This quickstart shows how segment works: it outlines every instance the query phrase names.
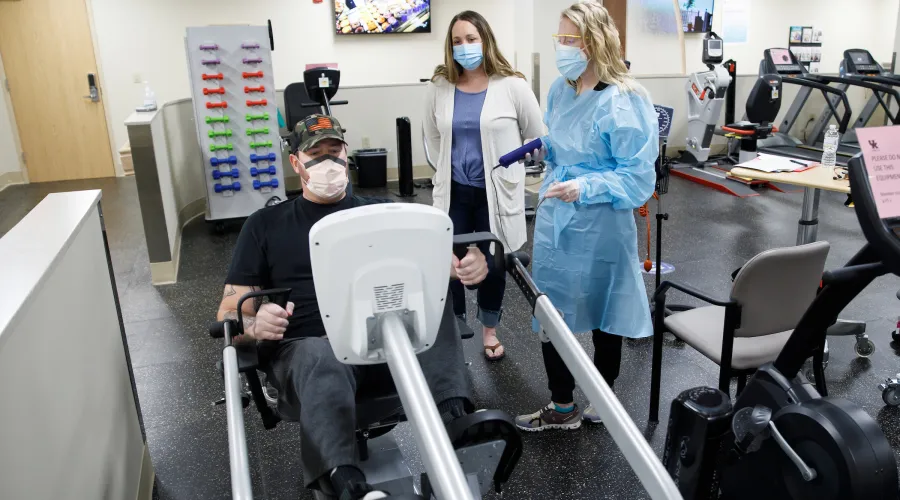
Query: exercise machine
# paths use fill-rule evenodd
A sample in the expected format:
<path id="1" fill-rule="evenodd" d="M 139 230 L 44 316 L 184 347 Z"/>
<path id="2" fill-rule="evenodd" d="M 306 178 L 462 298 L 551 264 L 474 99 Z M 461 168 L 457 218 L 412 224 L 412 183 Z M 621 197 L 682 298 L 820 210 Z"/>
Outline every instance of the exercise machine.
<path id="1" fill-rule="evenodd" d="M 846 79 L 809 74 L 805 68 L 790 50 L 783 48 L 771 48 L 765 50 L 759 71 L 760 75 L 767 74 L 776 74 L 780 76 L 784 84 L 799 85 L 801 89 L 776 131 L 769 137 L 760 141 L 760 152 L 784 156 L 807 161 L 821 161 L 822 150 L 805 144 L 789 134 L 795 126 L 812 91 L 818 90 L 823 96 L 831 116 L 838 120 L 838 131 L 842 136 L 848 129 L 852 111 L 845 91 L 829 85 L 834 82 L 843 83 Z M 844 167 L 853 154 L 839 150 L 837 154 L 837 164 Z M 875 86 L 881 91 L 890 93 L 894 90 L 880 85 Z M 838 104 L 843 104 L 843 112 L 839 113 Z M 863 81 L 856 84 L 873 85 Z"/>
<path id="2" fill-rule="evenodd" d="M 691 73 L 685 87 L 688 98 L 688 136 L 686 140 L 686 148 L 678 162 L 702 167 L 709 158 L 711 142 L 726 99 L 727 90 L 733 82 L 726 66 L 721 65 L 724 59 L 723 40 L 713 32 L 708 32 L 703 41 L 703 51 L 702 62 L 707 66 L 708 71 Z"/>
<path id="3" fill-rule="evenodd" d="M 776 360 L 759 369 L 732 405 L 725 394 L 715 389 L 701 388 L 688 391 L 673 402 L 664 460 L 687 498 L 697 498 L 758 499 L 896 499 L 898 495 L 897 463 L 891 446 L 878 423 L 858 406 L 845 400 L 825 397 L 798 374 L 809 351 L 824 342 L 824 333 L 845 307 L 877 277 L 889 273 L 900 275 L 900 219 L 883 219 L 879 216 L 863 158 L 859 154 L 849 162 L 851 189 L 854 197 L 856 214 L 868 242 L 843 268 L 824 273 L 822 288 L 799 322 Z"/>
<path id="4" fill-rule="evenodd" d="M 386 204 L 338 212 L 319 221 L 310 232 L 311 259 L 319 303 L 329 340 L 337 358 L 348 364 L 388 363 L 391 378 L 372 385 L 379 389 L 357 394 L 357 437 L 361 469 L 374 487 L 398 498 L 479 499 L 494 485 L 498 493 L 509 478 L 521 454 L 522 440 L 511 418 L 503 412 L 487 410 L 457 418 L 444 427 L 415 355 L 428 349 L 435 341 L 442 318 L 447 288 L 451 245 L 464 248 L 488 239 L 496 245 L 495 265 L 503 266 L 504 256 L 501 243 L 491 234 L 452 235 L 452 224 L 447 215 L 429 206 L 411 204 Z M 242 334 L 242 305 L 245 300 L 263 296 L 284 307 L 291 289 L 251 291 L 238 301 L 238 319 L 215 323 L 210 330 L 211 336 L 224 339 L 222 368 L 226 384 L 225 404 L 227 415 L 233 499 L 253 499 L 242 410 L 250 402 L 241 387 L 240 374 L 245 375 L 250 394 L 266 429 L 273 429 L 283 418 L 267 401 L 256 370 L 264 370 L 264 357 L 255 344 L 234 346 L 233 338 Z M 427 471 L 417 488 L 407 462 L 390 433 L 396 424 L 409 420 Z M 334 498 L 327 481 L 320 481 L 315 497 L 322 499 Z M 360 259 L 359 248 L 368 249 Z M 403 414 L 395 414 L 402 405 Z"/>
<path id="5" fill-rule="evenodd" d="M 896 102 L 900 97 L 893 87 L 900 85 L 900 78 L 893 75 L 878 64 L 870 52 L 864 49 L 850 49 L 844 51 L 843 58 L 840 67 L 840 74 L 841 80 L 836 88 L 845 91 L 853 85 L 860 86 L 872 91 L 872 95 L 867 102 L 847 131 L 841 138 L 841 148 L 850 154 L 859 151 L 856 129 L 866 127 L 875 112 L 879 107 L 885 112 L 886 124 L 898 124 L 898 113 L 892 111 L 890 104 L 893 98 Z M 804 143 L 811 146 L 817 146 L 822 144 L 826 130 L 832 116 L 827 104 L 813 126 Z M 879 90 L 878 85 L 891 91 Z M 837 102 L 833 96 L 831 102 Z M 857 84 L 851 84 L 855 79 Z"/>
<path id="6" fill-rule="evenodd" d="M 733 121 L 734 80 L 732 75 L 735 65 L 733 61 L 723 64 L 724 55 L 723 40 L 713 32 L 709 32 L 703 40 L 703 51 L 702 62 L 707 65 L 708 71 L 691 73 L 684 88 L 688 99 L 688 136 L 686 140 L 686 148 L 677 160 L 671 171 L 673 175 L 737 196 L 753 196 L 757 194 L 752 189 L 739 185 L 725 175 L 729 171 L 727 157 L 710 162 L 710 148 L 713 137 L 717 132 L 717 125 L 724 104 L 731 108 L 726 110 L 726 123 Z"/>

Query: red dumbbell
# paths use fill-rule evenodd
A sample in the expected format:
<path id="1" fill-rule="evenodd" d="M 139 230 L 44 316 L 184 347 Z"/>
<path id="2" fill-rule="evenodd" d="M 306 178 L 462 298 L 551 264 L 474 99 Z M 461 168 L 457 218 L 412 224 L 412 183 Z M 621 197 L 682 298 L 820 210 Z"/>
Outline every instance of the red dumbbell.
<path id="1" fill-rule="evenodd" d="M 208 109 L 219 108 L 227 108 L 227 102 L 208 102 L 207 101 L 206 106 Z"/>
<path id="2" fill-rule="evenodd" d="M 265 87 L 261 85 L 257 87 L 251 87 L 245 86 L 244 91 L 245 89 L 245 93 L 258 92 L 265 92 Z"/>
<path id="3" fill-rule="evenodd" d="M 214 74 L 204 74 L 206 73 L 202 74 L 202 79 L 205 80 L 223 80 L 224 78 L 223 74 L 222 73 Z"/>
<path id="4" fill-rule="evenodd" d="M 259 72 L 243 72 L 242 74 L 244 79 L 251 78 L 262 78 L 263 76 L 263 72 L 261 71 L 257 71 Z"/>
<path id="5" fill-rule="evenodd" d="M 263 99 L 259 100 L 250 100 L 246 101 L 246 105 L 251 107 L 254 106 L 265 106 L 267 105 L 267 101 L 266 99 Z"/>
<path id="6" fill-rule="evenodd" d="M 215 94 L 219 94 L 224 95 L 225 93 L 225 89 L 221 87 L 219 88 L 212 88 L 214 89 L 207 88 L 203 88 L 203 93 L 204 95 Z"/>

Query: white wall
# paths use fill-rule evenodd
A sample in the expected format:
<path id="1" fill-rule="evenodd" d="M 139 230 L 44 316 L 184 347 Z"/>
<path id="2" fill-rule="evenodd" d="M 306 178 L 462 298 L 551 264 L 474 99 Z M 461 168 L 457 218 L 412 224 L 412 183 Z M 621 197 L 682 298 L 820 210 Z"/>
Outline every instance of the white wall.
<path id="1" fill-rule="evenodd" d="M 17 145 L 15 125 L 12 114 L 12 108 L 9 99 L 9 95 L 5 88 L 5 74 L 3 70 L 2 60 L 0 60 L 0 176 L 10 172 L 21 172 Z M 4 187 L 1 180 L 0 182 L 0 188 Z"/>
<path id="2" fill-rule="evenodd" d="M 385 36 L 339 36 L 334 35 L 333 4 L 330 0 L 318 4 L 305 0 L 89 0 L 96 35 L 106 101 L 116 144 L 123 145 L 127 138 L 123 122 L 142 101 L 144 85 L 134 83 L 135 79 L 149 81 L 160 102 L 189 97 L 188 75 L 183 38 L 186 27 L 216 24 L 248 24 L 265 25 L 267 19 L 272 19 L 276 49 L 273 56 L 276 87 L 283 88 L 290 83 L 301 80 L 306 63 L 337 62 L 341 70 L 342 87 L 378 84 L 412 83 L 431 76 L 434 68 L 443 58 L 442 46 L 449 20 L 461 10 L 475 9 L 488 19 L 497 37 L 500 48 L 511 58 L 515 48 L 516 28 L 512 22 L 515 0 L 438 0 L 433 2 L 433 32 L 428 34 Z M 390 102 L 382 102 L 383 110 L 395 116 Z"/>

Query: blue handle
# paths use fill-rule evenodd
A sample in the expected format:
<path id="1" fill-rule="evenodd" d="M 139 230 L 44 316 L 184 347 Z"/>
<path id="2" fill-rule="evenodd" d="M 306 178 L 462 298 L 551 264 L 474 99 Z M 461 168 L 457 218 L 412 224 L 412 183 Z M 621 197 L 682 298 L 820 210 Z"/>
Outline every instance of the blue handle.
<path id="1" fill-rule="evenodd" d="M 219 179 L 224 177 L 228 177 L 235 178 L 239 177 L 239 171 L 237 168 L 233 168 L 229 171 L 213 171 L 212 175 L 214 179 L 218 180 Z"/>
<path id="2" fill-rule="evenodd" d="M 227 158 L 210 158 L 210 164 L 215 167 L 221 164 L 233 164 L 231 165 L 237 164 L 237 157 L 232 155 Z"/>
<path id="3" fill-rule="evenodd" d="M 276 153 L 270 153 L 267 155 L 262 155 L 250 154 L 250 160 L 252 163 L 256 163 L 259 161 L 270 161 L 274 162 L 276 159 Z"/>
<path id="4" fill-rule="evenodd" d="M 214 189 L 215 193 L 220 193 L 224 191 L 240 191 L 241 187 L 240 182 L 234 182 L 231 184 L 215 184 Z"/>
<path id="5" fill-rule="evenodd" d="M 261 188 L 268 187 L 277 188 L 279 185 L 278 179 L 274 178 L 269 181 L 265 181 L 255 180 L 253 182 L 253 187 L 257 190 Z"/>
<path id="6" fill-rule="evenodd" d="M 267 174 L 272 175 L 276 174 L 276 167 L 273 165 L 268 166 L 270 167 L 264 168 L 251 167 L 250 172 L 251 176 L 255 177 L 261 174 Z"/>
<path id="7" fill-rule="evenodd" d="M 499 160 L 499 165 L 506 167 L 510 166 L 512 164 L 524 159 L 526 154 L 532 153 L 535 149 L 541 149 L 543 144 L 541 139 L 538 138 L 507 154 L 502 156 Z"/>

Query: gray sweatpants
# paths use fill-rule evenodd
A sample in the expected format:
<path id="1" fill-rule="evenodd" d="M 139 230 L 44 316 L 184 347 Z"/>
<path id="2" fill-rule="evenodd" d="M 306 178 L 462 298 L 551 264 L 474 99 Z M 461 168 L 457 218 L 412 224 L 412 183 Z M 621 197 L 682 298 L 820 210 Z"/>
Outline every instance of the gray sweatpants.
<path id="1" fill-rule="evenodd" d="M 337 360 L 326 338 L 308 337 L 281 341 L 271 360 L 271 373 L 279 387 L 279 411 L 287 420 L 300 422 L 302 470 L 307 487 L 337 466 L 358 464 L 357 442 L 355 438 L 356 422 L 355 399 L 357 388 L 369 381 L 390 379 L 387 365 L 352 366 L 343 364 Z M 471 402 L 471 388 L 467 377 L 460 336 L 448 294 L 440 328 L 435 344 L 427 351 L 417 357 L 436 404 L 452 398 L 463 398 Z"/>

